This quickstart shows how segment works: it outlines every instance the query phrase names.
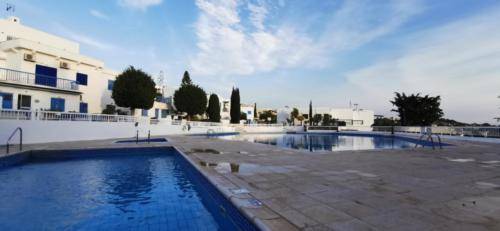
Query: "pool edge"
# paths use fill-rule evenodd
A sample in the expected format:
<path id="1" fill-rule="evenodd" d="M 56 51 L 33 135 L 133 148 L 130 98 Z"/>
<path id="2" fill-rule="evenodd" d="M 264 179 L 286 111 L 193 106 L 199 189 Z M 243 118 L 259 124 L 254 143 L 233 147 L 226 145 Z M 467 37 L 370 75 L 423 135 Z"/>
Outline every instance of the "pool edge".
<path id="1" fill-rule="evenodd" d="M 223 188 L 217 183 L 206 173 L 202 170 L 200 166 L 196 165 L 193 160 L 176 146 L 171 147 L 178 152 L 186 161 L 208 181 L 231 203 L 237 208 L 240 213 L 241 213 L 251 222 L 259 229 L 263 231 L 270 231 L 271 229 L 259 218 L 255 216 L 243 209 L 243 204 L 237 203 L 238 201 L 232 199 L 233 195 L 225 188 Z"/>

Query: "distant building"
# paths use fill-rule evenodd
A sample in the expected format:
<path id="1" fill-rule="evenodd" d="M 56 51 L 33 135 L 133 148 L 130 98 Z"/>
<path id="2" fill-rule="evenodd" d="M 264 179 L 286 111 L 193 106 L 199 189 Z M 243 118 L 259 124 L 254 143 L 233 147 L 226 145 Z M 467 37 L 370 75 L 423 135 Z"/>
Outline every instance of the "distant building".
<path id="1" fill-rule="evenodd" d="M 332 119 L 336 119 L 336 120 L 345 122 L 347 127 L 358 126 L 370 127 L 374 122 L 374 117 L 375 119 L 374 112 L 370 110 L 355 108 L 341 108 L 319 107 L 313 108 L 313 115 L 318 114 L 322 115 L 327 114 L 331 115 Z M 298 110 L 301 114 L 309 111 L 309 108 L 302 108 Z"/>

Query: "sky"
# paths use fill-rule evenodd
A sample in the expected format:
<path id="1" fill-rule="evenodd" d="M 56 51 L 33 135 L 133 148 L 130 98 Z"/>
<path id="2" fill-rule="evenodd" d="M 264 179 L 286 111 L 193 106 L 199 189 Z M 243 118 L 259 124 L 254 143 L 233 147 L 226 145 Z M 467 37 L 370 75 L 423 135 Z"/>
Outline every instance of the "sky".
<path id="1" fill-rule="evenodd" d="M 49 0 L 0 0 L 2 6 L 7 2 L 16 5 L 15 15 L 21 18 L 23 24 L 79 42 L 81 53 L 104 61 L 108 68 L 120 71 L 131 65 L 142 69 L 155 77 L 163 70 L 167 86 L 173 88 L 179 85 L 184 71 L 188 69 L 194 82 L 210 93 L 216 93 L 228 99 L 233 86 L 240 88 L 242 103 L 255 103 L 262 108 L 280 108 L 285 106 L 306 108 L 311 100 L 314 106 L 335 107 L 347 107 L 352 103 L 381 115 L 393 116 L 391 101 L 395 92 L 441 95 L 444 117 L 466 122 L 494 122 L 493 118 L 500 116 L 500 0 L 386 0 L 382 1 L 344 0 L 91 0 L 71 1 Z"/>

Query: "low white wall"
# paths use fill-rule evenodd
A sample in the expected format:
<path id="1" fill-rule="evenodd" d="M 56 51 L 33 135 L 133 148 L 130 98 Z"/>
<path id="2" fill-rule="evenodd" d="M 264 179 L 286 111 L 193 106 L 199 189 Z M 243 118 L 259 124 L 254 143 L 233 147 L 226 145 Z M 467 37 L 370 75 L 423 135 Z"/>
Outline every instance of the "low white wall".
<path id="1" fill-rule="evenodd" d="M 209 128 L 217 132 L 233 132 L 236 130 L 231 127 L 209 126 L 192 126 L 189 132 L 182 127 L 185 125 L 173 125 L 168 121 L 161 122 L 157 124 L 151 124 L 145 121 L 140 121 L 138 127 L 134 127 L 134 123 L 128 122 L 98 122 L 76 121 L 63 121 L 17 120 L 0 120 L 0 138 L 1 146 L 5 142 L 13 131 L 18 127 L 23 128 L 23 143 L 34 143 L 57 142 L 87 140 L 92 140 L 135 137 L 138 129 L 140 137 L 147 137 L 148 131 L 151 131 L 151 136 L 158 136 L 165 135 L 206 133 Z M 12 143 L 18 143 L 17 134 Z"/>
<path id="2" fill-rule="evenodd" d="M 298 132 L 303 131 L 303 127 L 301 126 L 259 126 L 245 125 L 241 125 L 239 126 L 234 126 L 236 127 L 236 131 L 244 133 L 275 133 L 294 132 Z"/>

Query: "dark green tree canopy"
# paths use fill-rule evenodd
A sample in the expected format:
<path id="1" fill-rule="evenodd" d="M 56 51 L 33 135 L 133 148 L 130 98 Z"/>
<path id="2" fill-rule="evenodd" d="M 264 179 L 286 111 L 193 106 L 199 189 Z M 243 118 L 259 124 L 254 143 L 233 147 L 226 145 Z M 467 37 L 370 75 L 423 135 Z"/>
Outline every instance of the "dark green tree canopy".
<path id="1" fill-rule="evenodd" d="M 112 93 L 112 97 L 116 105 L 133 109 L 149 109 L 152 107 L 157 93 L 155 88 L 155 84 L 152 78 L 146 73 L 139 69 L 135 69 L 132 65 L 125 70 L 125 71 L 118 75 L 114 84 Z"/>
<path id="2" fill-rule="evenodd" d="M 230 115 L 231 119 L 231 123 L 235 124 L 239 124 L 241 116 L 241 110 L 240 95 L 239 90 L 238 88 L 234 88 L 232 89 L 231 100 Z"/>
<path id="3" fill-rule="evenodd" d="M 259 116 L 259 119 L 262 121 L 273 123 L 276 123 L 277 121 L 277 114 L 274 112 L 270 110 L 265 110 L 261 112 Z M 270 122 L 269 120 L 270 117 Z"/>
<path id="4" fill-rule="evenodd" d="M 209 101 L 207 110 L 207 114 L 211 122 L 220 122 L 221 117 L 220 112 L 220 102 L 218 96 L 215 94 L 211 94 L 209 98 Z"/>
<path id="5" fill-rule="evenodd" d="M 428 126 L 440 119 L 444 114 L 440 106 L 440 96 L 432 97 L 428 95 L 422 96 L 419 94 L 412 94 L 408 96 L 404 93 L 401 94 L 395 91 L 395 97 L 393 101 L 389 101 L 397 108 L 392 110 L 393 111 L 398 113 L 400 118 L 400 122 L 402 126 Z"/>
<path id="6" fill-rule="evenodd" d="M 290 114 L 291 123 L 294 125 L 295 125 L 295 119 L 297 119 L 299 115 L 299 110 L 297 108 L 293 108 Z"/>
<path id="7" fill-rule="evenodd" d="M 175 91 L 174 96 L 174 104 L 178 112 L 184 112 L 188 114 L 189 120 L 192 116 L 205 113 L 207 108 L 207 99 L 205 91 L 200 87 L 193 84 L 189 76 L 189 74 L 186 70 L 180 88 Z"/>
<path id="8" fill-rule="evenodd" d="M 320 114 L 315 114 L 312 118 L 313 124 L 318 125 L 319 125 L 319 124 L 322 120 L 322 115 Z"/>

